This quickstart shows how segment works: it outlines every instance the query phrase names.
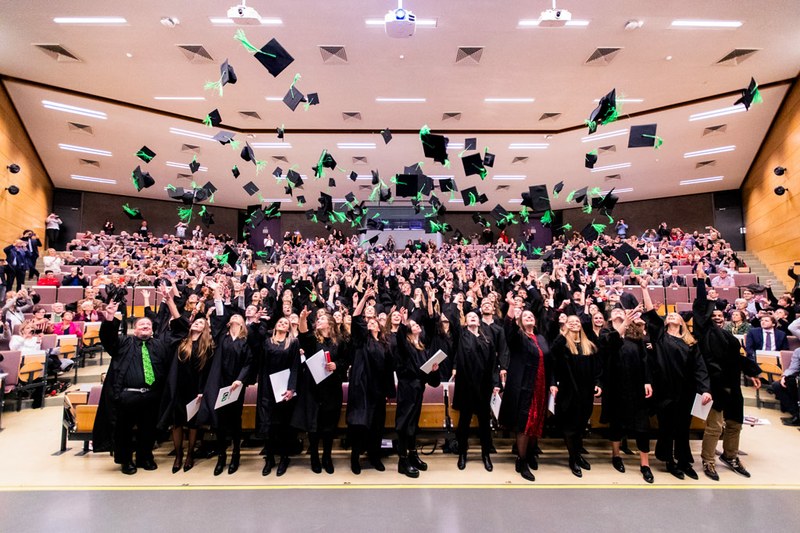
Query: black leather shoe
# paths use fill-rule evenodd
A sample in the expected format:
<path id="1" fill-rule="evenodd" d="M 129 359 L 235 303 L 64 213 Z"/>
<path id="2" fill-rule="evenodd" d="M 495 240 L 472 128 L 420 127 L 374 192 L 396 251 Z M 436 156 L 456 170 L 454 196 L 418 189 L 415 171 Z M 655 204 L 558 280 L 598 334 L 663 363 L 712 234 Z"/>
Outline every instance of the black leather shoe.
<path id="1" fill-rule="evenodd" d="M 411 478 L 418 478 L 420 474 L 418 469 L 410 464 L 408 458 L 404 458 L 400 457 L 398 464 L 398 472 L 407 476 Z"/>
<path id="2" fill-rule="evenodd" d="M 318 474 L 322 472 L 322 467 L 318 454 L 314 453 L 312 453 L 311 458 L 311 468 L 312 472 Z"/>
<path id="3" fill-rule="evenodd" d="M 625 467 L 622 458 L 618 456 L 614 456 L 613 458 L 612 456 L 612 464 L 613 466 L 618 472 L 623 473 L 625 472 Z"/>
<path id="4" fill-rule="evenodd" d="M 516 472 L 520 473 L 522 478 L 532 482 L 535 481 L 535 476 L 530 470 L 528 466 L 528 462 L 524 458 L 517 457 L 515 467 Z"/>
<path id="5" fill-rule="evenodd" d="M 738 457 L 730 458 L 726 458 L 724 454 L 720 455 L 721 462 L 723 462 L 734 471 L 739 474 L 748 478 L 752 476 L 750 474 L 741 463 Z"/>
<path id="6" fill-rule="evenodd" d="M 575 460 L 571 459 L 570 458 L 569 464 L 572 474 L 576 476 L 577 477 L 582 478 L 582 472 L 581 467 L 577 464 Z"/>
<path id="7" fill-rule="evenodd" d="M 134 463 L 127 463 L 122 465 L 121 470 L 122 473 L 128 475 L 133 475 L 137 473 L 137 468 Z"/>
<path id="8" fill-rule="evenodd" d="M 213 472 L 213 476 L 219 476 L 223 471 L 226 465 L 226 461 L 227 457 L 225 452 L 219 454 L 218 459 Z"/>
<path id="9" fill-rule="evenodd" d="M 334 466 L 332 461 L 332 457 L 329 455 L 323 454 L 322 459 L 322 465 L 327 474 L 334 474 Z"/>
<path id="10" fill-rule="evenodd" d="M 651 470 L 648 466 L 641 466 L 640 468 L 643 478 L 647 483 L 652 484 L 654 481 L 654 477 Z"/>
<path id="11" fill-rule="evenodd" d="M 589 462 L 582 456 L 578 455 L 576 459 L 576 462 L 578 466 L 585 470 L 591 470 L 591 466 Z"/>
<path id="12" fill-rule="evenodd" d="M 272 470 L 272 469 L 275 465 L 274 457 L 272 456 L 266 456 L 265 459 L 265 464 L 262 470 L 262 476 L 266 476 L 270 474 Z"/>
<path id="13" fill-rule="evenodd" d="M 690 478 L 694 480 L 698 480 L 699 478 L 697 472 L 693 469 L 691 465 L 687 464 L 680 464 L 679 462 L 678 467 L 685 475 L 685 476 Z"/>
<path id="14" fill-rule="evenodd" d="M 381 472 L 385 471 L 385 467 L 381 460 L 379 458 L 369 457 L 368 460 L 370 464 L 376 471 L 380 471 Z"/>
<path id="15" fill-rule="evenodd" d="M 678 467 L 674 462 L 671 461 L 666 463 L 666 468 L 668 472 L 678 479 L 683 480 L 684 478 L 684 474 Z"/>
<path id="16" fill-rule="evenodd" d="M 231 475 L 235 473 L 238 469 L 240 465 L 240 452 L 234 452 L 231 457 L 231 461 L 228 468 L 228 474 Z"/>
<path id="17" fill-rule="evenodd" d="M 193 468 L 194 464 L 194 458 L 192 454 L 187 454 L 187 456 L 183 466 L 183 472 L 187 472 Z"/>
<path id="18" fill-rule="evenodd" d="M 792 426 L 800 426 L 800 416 L 794 415 L 796 416 L 783 418 L 781 420 L 783 425 Z"/>
<path id="19" fill-rule="evenodd" d="M 535 454 L 529 452 L 528 456 L 527 457 L 527 463 L 530 469 L 533 470 L 538 470 L 538 460 Z"/>
<path id="20" fill-rule="evenodd" d="M 352 452 L 350 461 L 352 473 L 356 475 L 360 475 L 361 471 L 360 459 L 358 454 L 356 452 Z"/>
<path id="21" fill-rule="evenodd" d="M 464 470 L 466 467 L 467 458 L 466 453 L 460 453 L 458 457 L 457 466 L 459 470 Z"/>
<path id="22" fill-rule="evenodd" d="M 144 460 L 135 462 L 137 467 L 147 471 L 153 471 L 158 468 L 153 458 L 149 458 Z"/>
<path id="23" fill-rule="evenodd" d="M 428 464 L 421 460 L 421 459 L 416 451 L 412 451 L 414 452 L 409 452 L 408 456 L 409 464 L 417 469 L 421 471 L 426 471 L 428 468 Z"/>
<path id="24" fill-rule="evenodd" d="M 290 458 L 287 456 L 281 456 L 276 472 L 276 475 L 279 477 L 283 476 L 286 472 L 290 463 Z"/>
<path id="25" fill-rule="evenodd" d="M 183 460 L 183 449 L 176 450 L 178 451 L 173 450 L 175 457 L 174 462 L 172 468 L 172 474 L 177 473 L 181 468 Z"/>
<path id="26" fill-rule="evenodd" d="M 486 452 L 487 453 L 482 453 L 482 458 L 484 466 L 484 467 L 488 472 L 492 472 L 493 470 L 493 464 L 491 460 L 490 453 Z"/>

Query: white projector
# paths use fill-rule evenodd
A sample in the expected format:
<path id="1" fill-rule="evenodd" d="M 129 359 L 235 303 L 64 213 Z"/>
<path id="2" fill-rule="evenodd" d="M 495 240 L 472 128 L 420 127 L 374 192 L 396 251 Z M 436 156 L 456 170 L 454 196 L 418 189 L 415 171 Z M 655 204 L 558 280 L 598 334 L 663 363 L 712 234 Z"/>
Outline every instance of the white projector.
<path id="1" fill-rule="evenodd" d="M 410 11 L 401 8 L 397 8 L 388 12 L 385 16 L 385 29 L 387 36 L 395 38 L 407 38 L 414 35 L 416 26 L 415 15 Z"/>
<path id="2" fill-rule="evenodd" d="M 261 23 L 261 18 L 255 8 L 246 6 L 244 3 L 241 5 L 235 6 L 230 8 L 227 13 L 227 17 L 233 21 L 236 25 L 257 25 Z"/>
<path id="3" fill-rule="evenodd" d="M 572 17 L 570 11 L 563 9 L 548 9 L 541 12 L 539 20 L 539 27 L 561 27 L 566 25 L 568 21 L 570 21 Z"/>

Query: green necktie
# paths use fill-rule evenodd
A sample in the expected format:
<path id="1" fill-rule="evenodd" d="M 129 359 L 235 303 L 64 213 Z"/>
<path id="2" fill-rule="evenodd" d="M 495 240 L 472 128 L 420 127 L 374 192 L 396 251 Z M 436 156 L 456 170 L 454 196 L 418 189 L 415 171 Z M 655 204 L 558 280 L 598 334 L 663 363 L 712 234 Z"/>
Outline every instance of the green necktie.
<path id="1" fill-rule="evenodd" d="M 144 374 L 145 383 L 149 386 L 155 382 L 155 378 L 153 369 L 148 349 L 145 341 L 142 344 L 142 358 Z"/>

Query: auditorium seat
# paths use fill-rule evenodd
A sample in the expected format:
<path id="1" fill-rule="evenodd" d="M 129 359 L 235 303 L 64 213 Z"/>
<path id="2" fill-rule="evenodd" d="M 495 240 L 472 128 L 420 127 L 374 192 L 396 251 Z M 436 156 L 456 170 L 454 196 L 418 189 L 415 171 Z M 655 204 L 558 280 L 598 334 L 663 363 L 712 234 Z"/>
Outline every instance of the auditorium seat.
<path id="1" fill-rule="evenodd" d="M 38 286 L 38 285 L 34 287 L 35 292 L 40 296 L 39 304 L 51 304 L 56 302 L 57 291 L 57 287 L 53 286 Z"/>
<path id="2" fill-rule="evenodd" d="M 689 301 L 689 293 L 688 288 L 684 287 L 669 287 L 665 289 L 665 303 L 668 305 L 674 305 L 680 302 L 685 302 Z"/>
<path id="3" fill-rule="evenodd" d="M 734 275 L 734 280 L 737 287 L 744 287 L 748 285 L 758 283 L 758 277 L 756 274 L 746 273 L 738 273 Z"/>
<path id="4" fill-rule="evenodd" d="M 69 286 L 67 287 L 59 287 L 57 294 L 57 301 L 66 304 L 74 303 L 83 298 L 84 294 L 84 290 L 83 287 L 77 286 Z"/>

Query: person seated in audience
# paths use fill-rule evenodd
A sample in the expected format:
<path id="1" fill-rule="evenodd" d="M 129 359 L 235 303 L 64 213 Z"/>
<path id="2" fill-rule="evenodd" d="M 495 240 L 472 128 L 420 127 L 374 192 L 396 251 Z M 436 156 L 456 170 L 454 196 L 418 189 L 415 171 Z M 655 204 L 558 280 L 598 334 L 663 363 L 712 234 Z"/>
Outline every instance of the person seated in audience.
<path id="1" fill-rule="evenodd" d="M 686 286 L 686 280 L 685 276 L 680 276 L 677 268 L 674 268 L 669 271 L 669 274 L 664 276 L 662 280 L 662 285 L 665 287 L 682 287 Z"/>
<path id="2" fill-rule="evenodd" d="M 75 320 L 82 322 L 97 322 L 101 320 L 101 314 L 95 307 L 95 300 L 87 298 L 79 302 L 77 314 L 75 316 Z"/>
<path id="3" fill-rule="evenodd" d="M 42 286 L 46 286 L 59 287 L 60 283 L 59 279 L 57 278 L 51 270 L 45 270 L 44 276 L 39 278 L 36 285 Z"/>
<path id="4" fill-rule="evenodd" d="M 83 268 L 79 267 L 73 267 L 67 275 L 63 276 L 61 283 L 61 286 L 80 286 L 86 288 L 89 284 L 89 280 L 87 276 L 83 273 Z"/>
<path id="5" fill-rule="evenodd" d="M 748 357 L 755 362 L 756 351 L 773 351 L 788 350 L 788 342 L 786 333 L 776 328 L 776 322 L 773 316 L 769 314 L 765 314 L 759 318 L 760 327 L 753 328 L 748 331 L 745 338 L 745 350 Z"/>
<path id="6" fill-rule="evenodd" d="M 741 310 L 736 309 L 731 312 L 731 320 L 725 324 L 724 329 L 729 332 L 735 335 L 746 335 L 751 328 L 750 324 L 746 319 L 746 312 Z"/>
<path id="7" fill-rule="evenodd" d="M 57 271 L 60 272 L 61 267 L 64 263 L 63 258 L 59 256 L 54 248 L 47 248 L 46 254 L 43 258 L 43 261 L 45 270 Z"/>
<path id="8" fill-rule="evenodd" d="M 793 352 L 790 365 L 782 373 L 780 380 L 775 381 L 770 385 L 770 389 L 780 402 L 782 412 L 786 412 L 790 414 L 790 418 L 783 420 L 784 424 L 794 426 L 800 426 L 800 405 L 798 402 L 798 379 L 800 376 L 800 347 Z"/>
<path id="9" fill-rule="evenodd" d="M 21 325 L 25 320 L 25 314 L 32 311 L 34 304 L 33 300 L 29 297 L 25 289 L 23 288 L 16 292 L 12 291 L 7 292 L 6 297 L 6 303 L 0 312 L 4 323 L 8 324 L 9 328 L 13 331 L 14 326 Z"/>
<path id="10" fill-rule="evenodd" d="M 42 333 L 37 333 L 32 318 L 22 322 L 19 328 L 19 333 L 11 336 L 9 343 L 9 349 L 13 351 L 19 351 L 24 355 L 30 353 L 41 351 Z"/>
<path id="11" fill-rule="evenodd" d="M 729 273 L 727 268 L 722 267 L 718 269 L 718 275 L 711 279 L 711 283 L 712 287 L 716 288 L 727 287 L 734 287 L 736 286 L 735 282 L 733 278 Z"/>
<path id="12" fill-rule="evenodd" d="M 71 311 L 64 311 L 61 317 L 61 321 L 53 325 L 53 333 L 60 335 L 76 335 L 80 341 L 83 333 L 82 328 L 73 321 L 75 314 Z"/>
<path id="13" fill-rule="evenodd" d="M 53 325 L 47 316 L 46 309 L 40 305 L 35 305 L 32 311 L 34 316 L 31 320 L 36 334 L 53 334 Z"/>
<path id="14" fill-rule="evenodd" d="M 64 303 L 56 302 L 51 305 L 50 321 L 55 325 L 61 322 L 63 313 L 65 312 L 65 308 Z"/>

